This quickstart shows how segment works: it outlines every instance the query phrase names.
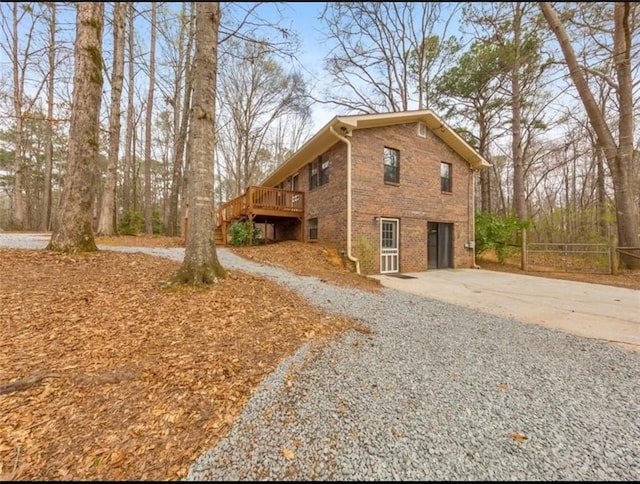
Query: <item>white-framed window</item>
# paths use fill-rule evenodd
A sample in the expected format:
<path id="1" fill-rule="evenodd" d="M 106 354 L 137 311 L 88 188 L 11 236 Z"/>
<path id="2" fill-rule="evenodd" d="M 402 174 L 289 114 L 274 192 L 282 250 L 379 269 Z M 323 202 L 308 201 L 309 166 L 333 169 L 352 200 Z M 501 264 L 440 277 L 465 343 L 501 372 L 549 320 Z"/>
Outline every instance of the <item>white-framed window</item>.
<path id="1" fill-rule="evenodd" d="M 400 153 L 398 150 L 387 147 L 384 147 L 384 183 L 399 184 L 400 157 Z"/>
<path id="2" fill-rule="evenodd" d="M 445 162 L 441 162 L 441 168 L 440 172 L 441 176 L 441 191 L 449 193 L 452 192 L 452 164 Z"/>

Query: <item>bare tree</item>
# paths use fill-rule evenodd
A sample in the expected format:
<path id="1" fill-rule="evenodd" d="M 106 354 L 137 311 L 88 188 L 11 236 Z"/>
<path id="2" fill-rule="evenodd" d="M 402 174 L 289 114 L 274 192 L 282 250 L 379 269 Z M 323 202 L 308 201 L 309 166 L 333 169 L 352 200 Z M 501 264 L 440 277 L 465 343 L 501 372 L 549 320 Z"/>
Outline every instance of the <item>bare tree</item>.
<path id="1" fill-rule="evenodd" d="M 40 224 L 40 230 L 45 231 L 50 230 L 51 220 L 52 171 L 53 163 L 53 123 L 55 95 L 54 90 L 56 59 L 56 2 L 48 2 L 47 6 L 50 12 L 49 23 L 48 69 L 49 68 L 47 84 L 47 124 L 46 129 L 45 152 L 44 188 L 42 210 Z"/>
<path id="2" fill-rule="evenodd" d="M 365 113 L 389 111 L 404 111 L 415 107 L 428 108 L 436 100 L 429 96 L 439 71 L 444 69 L 457 49 L 456 40 L 447 36 L 446 31 L 456 4 L 443 2 L 328 2 L 322 15 L 328 26 L 327 38 L 334 45 L 326 60 L 326 67 L 332 78 L 332 88 L 325 102 L 350 111 Z M 443 34 L 438 34 L 437 27 L 444 17 Z M 446 15 L 445 7 L 454 9 Z"/>
<path id="3" fill-rule="evenodd" d="M 220 22 L 220 8 L 218 2 L 196 2 L 195 52 L 193 78 L 194 83 L 190 150 L 191 154 L 190 168 L 189 207 L 190 222 L 188 227 L 187 240 L 184 260 L 175 277 L 175 281 L 197 285 L 215 283 L 221 277 L 226 277 L 226 272 L 220 264 L 217 257 L 214 238 L 215 221 L 213 175 L 213 160 L 215 144 L 215 103 L 217 68 L 218 33 Z"/>
<path id="4" fill-rule="evenodd" d="M 127 84 L 127 118 L 125 138 L 125 145 L 123 165 L 123 177 L 122 188 L 123 210 L 126 214 L 131 210 L 132 204 L 132 187 L 136 182 L 132 175 L 134 171 L 135 145 L 135 135 L 136 121 L 134 90 L 135 92 L 135 53 L 134 49 L 135 43 L 134 30 L 135 8 L 133 2 L 128 2 L 128 30 L 127 41 L 128 61 Z"/>
<path id="5" fill-rule="evenodd" d="M 126 12 L 127 4 L 123 2 L 115 2 L 113 17 L 113 43 L 114 49 L 111 88 L 111 107 L 109 119 L 109 147 L 107 171 L 105 185 L 97 231 L 101 235 L 112 235 L 115 231 L 114 223 L 115 195 L 117 180 L 117 167 L 119 154 L 121 121 L 121 102 L 124 74 L 124 57 Z"/>
<path id="6" fill-rule="evenodd" d="M 191 63 L 195 22 L 192 2 L 186 2 L 182 4 L 177 24 L 179 28 L 177 32 L 171 29 L 176 23 L 175 18 L 158 24 L 160 35 L 175 49 L 170 51 L 169 63 L 172 67 L 173 83 L 170 90 L 165 96 L 166 101 L 171 107 L 173 115 L 173 134 L 171 158 L 171 178 L 169 194 L 169 205 L 166 226 L 168 235 L 178 235 L 180 231 L 180 224 L 178 218 L 182 190 L 185 160 L 185 151 L 192 89 L 191 74 Z"/>
<path id="7" fill-rule="evenodd" d="M 153 232 L 152 217 L 152 207 L 153 205 L 151 183 L 151 157 L 152 127 L 153 105 L 155 81 L 155 62 L 156 34 L 157 2 L 151 2 L 151 43 L 149 57 L 149 84 L 146 109 L 145 132 L 145 199 L 144 203 L 145 223 L 145 233 L 150 236 Z"/>
<path id="8" fill-rule="evenodd" d="M 23 147 L 23 139 L 25 118 L 32 109 L 41 89 L 43 88 L 45 79 L 37 86 L 35 95 L 27 97 L 25 93 L 25 86 L 30 65 L 34 62 L 33 35 L 40 13 L 34 9 L 35 5 L 29 2 L 22 4 L 15 2 L 10 5 L 11 15 L 6 15 L 3 10 L 1 17 L 2 29 L 6 42 L 1 42 L 0 46 L 10 60 L 12 66 L 13 80 L 13 114 L 15 122 L 13 203 L 13 227 L 17 229 L 24 229 L 28 225 L 25 187 L 26 181 Z M 24 24 L 25 17 L 28 17 L 29 23 L 26 28 L 26 33 L 19 28 Z M 24 39 L 24 47 L 21 47 L 21 39 Z M 7 23 L 10 18 L 11 24 Z"/>
<path id="9" fill-rule="evenodd" d="M 65 252 L 85 252 L 97 250 L 92 229 L 92 221 L 96 171 L 96 159 L 98 155 L 99 137 L 99 118 L 103 80 L 102 73 L 102 38 L 104 7 L 102 2 L 80 2 L 77 7 L 73 104 L 69 140 L 67 173 L 65 181 L 62 200 L 50 242 L 46 249 Z"/>
<path id="10" fill-rule="evenodd" d="M 251 42 L 235 42 L 235 55 L 227 54 L 224 66 L 225 76 L 220 80 L 219 97 L 221 106 L 218 119 L 219 133 L 219 153 L 224 161 L 225 172 L 233 188 L 231 195 L 236 196 L 244 192 L 248 185 L 258 182 L 273 165 L 274 161 L 267 146 L 268 136 L 277 121 L 287 115 L 304 112 L 309 109 L 306 100 L 306 86 L 300 75 L 293 73 L 289 75 L 268 51 L 266 46 Z M 232 47 L 228 45 L 227 52 Z"/>
<path id="11" fill-rule="evenodd" d="M 539 5 L 550 27 L 555 34 L 563 53 L 569 72 L 582 101 L 592 126 L 597 136 L 599 144 L 602 148 L 610 170 L 614 187 L 618 233 L 618 245 L 628 247 L 636 247 L 640 245 L 638 230 L 637 209 L 634 205 L 633 162 L 633 93 L 631 69 L 631 20 L 635 5 L 624 2 L 616 2 L 613 13 L 614 19 L 613 44 L 616 79 L 610 82 L 616 85 L 616 95 L 618 102 L 619 115 L 617 121 L 618 141 L 615 140 L 612 127 L 608 123 L 604 112 L 598 105 L 586 80 L 568 36 L 554 8 L 548 2 L 540 2 Z M 640 269 L 640 259 L 621 254 L 621 261 L 627 268 Z"/>

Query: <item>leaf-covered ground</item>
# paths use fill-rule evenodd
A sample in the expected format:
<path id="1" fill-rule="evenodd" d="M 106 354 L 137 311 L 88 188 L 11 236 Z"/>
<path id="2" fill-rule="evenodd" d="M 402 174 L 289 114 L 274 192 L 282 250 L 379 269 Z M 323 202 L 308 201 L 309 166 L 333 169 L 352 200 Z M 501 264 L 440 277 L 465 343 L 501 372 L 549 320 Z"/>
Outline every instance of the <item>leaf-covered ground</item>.
<path id="1" fill-rule="evenodd" d="M 163 285 L 179 267 L 179 263 L 146 255 L 102 251 L 88 255 L 63 255 L 41 250 L 0 249 L 0 480 L 180 480 L 196 458 L 213 445 L 228 430 L 261 380 L 307 341 L 317 344 L 350 328 L 360 329 L 355 322 L 323 313 L 293 293 L 264 279 L 232 271 L 229 278 L 206 290 Z M 378 291 L 379 281 L 359 276 L 343 268 L 336 252 L 316 244 L 288 243 L 229 249 L 237 254 L 257 262 L 282 266 L 298 274 L 315 276 L 333 284 Z M 545 277 L 560 277 L 640 289 L 640 272 L 619 275 L 540 273 Z M 184 246 L 181 238 L 141 237 L 98 238 L 97 244 L 167 247 Z M 484 269 L 520 272 L 515 263 L 500 265 L 486 258 L 480 262 Z"/>
<path id="2" fill-rule="evenodd" d="M 229 277 L 209 289 L 163 286 L 180 264 L 148 255 L 102 251 L 88 255 L 63 255 L 41 250 L 0 249 L 0 461 L 0 480 L 178 480 L 184 477 L 194 460 L 213 445 L 227 431 L 260 381 L 282 361 L 309 340 L 317 344 L 357 325 L 342 317 L 330 316 L 306 304 L 302 298 L 270 281 L 239 272 L 230 272 Z"/>
<path id="3" fill-rule="evenodd" d="M 489 270 L 522 274 L 533 276 L 576 281 L 581 282 L 594 283 L 619 287 L 640 290 L 640 271 L 634 271 L 626 269 L 620 269 L 618 274 L 614 275 L 601 273 L 564 272 L 557 269 L 562 267 L 562 262 L 558 261 L 555 266 L 545 267 L 546 271 L 530 271 L 526 272 L 521 270 L 519 256 L 513 256 L 506 259 L 505 263 L 501 264 L 497 262 L 497 258 L 495 254 L 491 252 L 487 252 L 478 258 L 478 263 L 482 269 Z"/>

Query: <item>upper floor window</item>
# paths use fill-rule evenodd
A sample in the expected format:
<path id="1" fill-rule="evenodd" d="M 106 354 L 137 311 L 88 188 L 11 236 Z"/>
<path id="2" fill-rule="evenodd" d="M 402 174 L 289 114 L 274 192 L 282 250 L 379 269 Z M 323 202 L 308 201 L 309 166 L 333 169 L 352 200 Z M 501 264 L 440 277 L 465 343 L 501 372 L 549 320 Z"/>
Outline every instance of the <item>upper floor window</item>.
<path id="1" fill-rule="evenodd" d="M 329 159 L 327 154 L 325 153 L 316 160 L 310 163 L 309 180 L 309 186 L 311 190 L 317 187 L 325 184 L 329 182 Z"/>
<path id="2" fill-rule="evenodd" d="M 315 161 L 311 163 L 310 162 L 309 180 L 309 189 L 312 190 L 318 186 L 318 165 L 317 161 Z"/>
<path id="3" fill-rule="evenodd" d="M 391 148 L 385 147 L 384 150 L 384 183 L 399 183 L 399 151 Z"/>
<path id="4" fill-rule="evenodd" d="M 452 165 L 449 163 L 441 162 L 441 168 L 440 172 L 441 178 L 441 192 L 452 192 Z"/>
<path id="5" fill-rule="evenodd" d="M 323 185 L 329 182 L 329 160 L 327 154 L 321 156 L 319 161 L 320 165 L 320 178 L 319 185 Z"/>

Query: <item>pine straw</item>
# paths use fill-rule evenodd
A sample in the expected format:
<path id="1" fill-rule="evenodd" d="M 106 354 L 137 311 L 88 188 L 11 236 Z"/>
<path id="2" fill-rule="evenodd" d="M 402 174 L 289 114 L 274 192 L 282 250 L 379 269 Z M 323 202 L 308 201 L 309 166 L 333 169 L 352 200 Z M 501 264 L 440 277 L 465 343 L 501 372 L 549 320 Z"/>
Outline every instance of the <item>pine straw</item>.
<path id="1" fill-rule="evenodd" d="M 360 275 L 346 268 L 344 260 L 338 253 L 336 249 L 313 243 L 304 243 L 296 241 L 283 241 L 270 244 L 247 247 L 228 247 L 231 251 L 240 256 L 256 262 L 282 267 L 298 275 L 309 276 L 314 276 L 325 282 L 342 287 L 353 287 L 373 292 L 378 291 L 382 287 L 379 280 Z"/>
<path id="2" fill-rule="evenodd" d="M 0 380 L 0 443 L 0 480 L 180 480 L 197 457 L 216 443 L 228 430 L 261 380 L 305 342 L 319 343 L 357 325 L 353 320 L 328 315 L 306 304 L 303 299 L 270 281 L 235 271 L 212 288 L 168 287 L 161 284 L 179 268 L 179 263 L 142 254 L 126 254 L 106 251 L 85 255 L 63 255 L 46 251 L 0 249 L 2 268 L 0 272 Z"/>

